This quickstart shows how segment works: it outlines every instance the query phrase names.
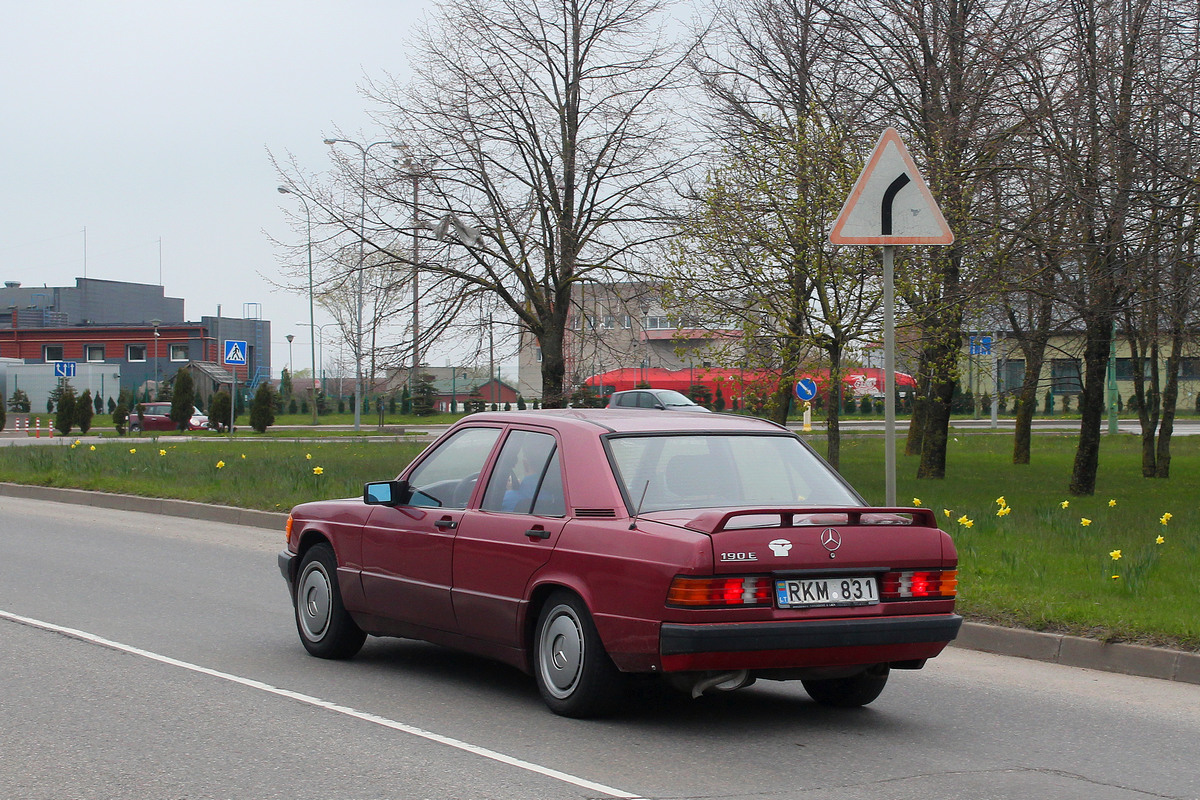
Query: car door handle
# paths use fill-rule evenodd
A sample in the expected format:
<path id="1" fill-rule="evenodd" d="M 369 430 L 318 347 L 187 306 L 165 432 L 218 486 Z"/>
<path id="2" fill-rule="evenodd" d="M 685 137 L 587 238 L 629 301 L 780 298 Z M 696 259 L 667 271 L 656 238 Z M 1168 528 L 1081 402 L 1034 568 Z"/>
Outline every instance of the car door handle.
<path id="1" fill-rule="evenodd" d="M 548 539 L 551 535 L 549 531 L 540 528 L 526 530 L 524 535 L 531 539 Z"/>
<path id="2" fill-rule="evenodd" d="M 442 530 L 455 529 L 457 526 L 457 522 L 451 519 L 440 519 L 433 522 L 434 526 Z"/>

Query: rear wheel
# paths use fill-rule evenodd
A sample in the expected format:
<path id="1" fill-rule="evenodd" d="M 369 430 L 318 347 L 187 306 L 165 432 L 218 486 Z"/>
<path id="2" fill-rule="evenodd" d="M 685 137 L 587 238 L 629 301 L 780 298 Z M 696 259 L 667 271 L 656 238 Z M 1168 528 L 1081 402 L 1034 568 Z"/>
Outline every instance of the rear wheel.
<path id="1" fill-rule="evenodd" d="M 802 680 L 803 686 L 812 699 L 821 704 L 834 707 L 847 708 L 864 706 L 875 700 L 881 693 L 887 682 L 890 670 L 885 666 L 872 668 L 860 674 L 844 678 L 813 680 Z"/>
<path id="2" fill-rule="evenodd" d="M 301 562 L 296 583 L 294 605 L 297 628 L 302 642 L 310 654 L 321 658 L 340 659 L 353 657 L 361 648 L 367 636 L 354 622 L 344 608 L 337 579 L 335 555 L 330 545 L 324 543 L 313 546 L 306 552 Z"/>
<path id="3" fill-rule="evenodd" d="M 612 710 L 620 699 L 625 684 L 624 677 L 609 658 L 583 601 L 575 595 L 567 592 L 556 592 L 543 607 L 536 626 L 534 646 L 535 674 L 540 693 L 551 710 L 560 715 L 578 718 L 595 716 Z"/>

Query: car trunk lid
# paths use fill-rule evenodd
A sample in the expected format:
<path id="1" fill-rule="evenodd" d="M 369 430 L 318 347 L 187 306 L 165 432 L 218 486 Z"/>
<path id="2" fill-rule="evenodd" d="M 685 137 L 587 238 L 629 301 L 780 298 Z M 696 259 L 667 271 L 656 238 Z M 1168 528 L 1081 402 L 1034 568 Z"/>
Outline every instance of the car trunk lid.
<path id="1" fill-rule="evenodd" d="M 852 569 L 875 571 L 951 566 L 956 558 L 948 537 L 938 529 L 935 516 L 928 509 L 896 508 L 790 508 L 705 509 L 649 513 L 644 517 L 707 534 L 712 538 L 714 574 L 840 572 Z"/>

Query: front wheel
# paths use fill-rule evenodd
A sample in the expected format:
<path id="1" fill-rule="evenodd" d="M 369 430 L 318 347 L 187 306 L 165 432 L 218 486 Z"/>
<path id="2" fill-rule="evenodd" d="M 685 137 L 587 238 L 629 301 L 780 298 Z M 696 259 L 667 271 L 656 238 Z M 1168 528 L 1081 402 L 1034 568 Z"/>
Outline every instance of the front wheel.
<path id="1" fill-rule="evenodd" d="M 581 718 L 599 715 L 612 710 L 620 699 L 624 685 L 624 677 L 609 658 L 583 601 L 576 595 L 566 592 L 558 592 L 550 597 L 540 613 L 536 629 L 534 645 L 535 675 L 540 693 L 551 710 L 563 716 Z"/>
<path id="2" fill-rule="evenodd" d="M 329 659 L 344 659 L 354 656 L 361 648 L 367 636 L 356 624 L 345 609 L 340 594 L 336 570 L 336 558 L 330 545 L 323 543 L 314 546 L 307 551 L 302 559 L 296 584 L 294 606 L 297 627 L 302 643 L 311 655 Z"/>
<path id="3" fill-rule="evenodd" d="M 878 698 L 885 686 L 890 672 L 888 666 L 873 667 L 858 675 L 842 678 L 814 680 L 802 680 L 803 686 L 812 699 L 821 704 L 834 707 L 849 708 L 864 706 Z"/>

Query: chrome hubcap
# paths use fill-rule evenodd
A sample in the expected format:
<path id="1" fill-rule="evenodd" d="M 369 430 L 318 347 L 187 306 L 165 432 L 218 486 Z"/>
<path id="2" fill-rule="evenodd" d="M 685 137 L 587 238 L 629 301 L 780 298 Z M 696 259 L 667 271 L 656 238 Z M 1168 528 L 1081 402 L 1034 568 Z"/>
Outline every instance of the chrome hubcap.
<path id="1" fill-rule="evenodd" d="M 331 613 L 331 589 L 329 577 L 323 565 L 315 561 L 308 564 L 300 578 L 297 590 L 297 610 L 301 629 L 307 639 L 314 642 L 320 641 L 327 631 Z"/>
<path id="2" fill-rule="evenodd" d="M 576 689 L 580 676 L 584 654 L 582 627 L 573 610 L 566 606 L 559 606 L 552 613 L 540 636 L 539 659 L 542 678 L 549 692 L 557 698 L 567 698 Z"/>

